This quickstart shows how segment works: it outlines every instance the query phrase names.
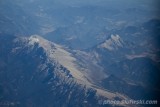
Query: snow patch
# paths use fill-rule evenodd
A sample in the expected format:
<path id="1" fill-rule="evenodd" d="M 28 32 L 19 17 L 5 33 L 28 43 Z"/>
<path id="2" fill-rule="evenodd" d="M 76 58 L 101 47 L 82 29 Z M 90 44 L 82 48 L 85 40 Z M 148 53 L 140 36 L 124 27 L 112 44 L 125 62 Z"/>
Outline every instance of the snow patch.
<path id="1" fill-rule="evenodd" d="M 29 44 L 34 45 L 34 44 L 39 42 L 39 39 L 35 36 L 31 36 L 29 39 Z"/>

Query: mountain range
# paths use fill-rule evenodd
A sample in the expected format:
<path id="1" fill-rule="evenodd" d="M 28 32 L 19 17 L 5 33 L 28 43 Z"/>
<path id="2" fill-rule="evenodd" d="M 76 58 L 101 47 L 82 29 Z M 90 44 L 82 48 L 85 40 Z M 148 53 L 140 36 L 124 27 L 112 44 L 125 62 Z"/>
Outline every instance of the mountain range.
<path id="1" fill-rule="evenodd" d="M 119 104 L 103 104 L 107 101 L 124 101 L 133 100 L 137 101 L 142 100 L 155 100 L 159 102 L 160 96 L 159 80 L 160 70 L 160 27 L 159 10 L 156 6 L 159 2 L 156 0 L 151 1 L 141 0 L 128 1 L 124 0 L 116 1 L 118 0 L 80 0 L 47 0 L 43 1 L 39 0 L 30 0 L 26 1 L 22 0 L 1 0 L 0 3 L 0 107 L 83 107 L 144 107 L 157 106 L 159 105 Z"/>

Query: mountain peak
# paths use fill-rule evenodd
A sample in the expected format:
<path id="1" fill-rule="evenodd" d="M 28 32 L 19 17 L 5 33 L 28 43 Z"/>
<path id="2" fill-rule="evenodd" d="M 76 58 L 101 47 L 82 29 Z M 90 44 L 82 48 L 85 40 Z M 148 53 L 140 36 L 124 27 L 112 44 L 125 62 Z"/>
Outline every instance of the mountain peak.
<path id="1" fill-rule="evenodd" d="M 104 48 L 110 51 L 116 50 L 124 46 L 124 42 L 119 35 L 114 35 L 112 34 L 109 39 L 108 39 L 97 47 L 100 48 Z"/>

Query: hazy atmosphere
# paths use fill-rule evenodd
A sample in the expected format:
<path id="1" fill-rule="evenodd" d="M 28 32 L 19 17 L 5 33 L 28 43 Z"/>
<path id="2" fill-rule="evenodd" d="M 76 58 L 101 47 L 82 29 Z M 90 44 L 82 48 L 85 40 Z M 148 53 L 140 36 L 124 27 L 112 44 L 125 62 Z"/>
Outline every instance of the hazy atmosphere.
<path id="1" fill-rule="evenodd" d="M 160 74 L 160 17 L 159 0 L 27 0 L 0 0 L 0 107 L 158 107 L 160 96 L 159 78 Z"/>

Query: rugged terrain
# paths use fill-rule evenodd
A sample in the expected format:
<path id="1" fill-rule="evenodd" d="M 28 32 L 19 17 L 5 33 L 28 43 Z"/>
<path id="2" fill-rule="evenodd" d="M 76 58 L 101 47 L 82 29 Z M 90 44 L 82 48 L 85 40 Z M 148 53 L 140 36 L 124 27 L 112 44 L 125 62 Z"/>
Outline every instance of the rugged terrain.
<path id="1" fill-rule="evenodd" d="M 98 103 L 99 100 L 112 99 L 118 98 L 120 99 L 124 99 L 128 98 L 121 94 L 111 92 L 103 89 L 89 82 L 87 78 L 78 67 L 78 63 L 76 66 L 76 60 L 69 54 L 71 54 L 58 45 L 50 42 L 38 36 L 24 37 L 18 37 L 6 35 L 4 36 L 0 36 L 0 75 L 0 97 L 1 105 L 5 107 L 8 103 L 9 106 L 22 107 L 20 106 L 27 107 L 32 107 L 36 106 L 41 107 L 48 107 L 52 106 L 61 107 L 76 107 L 74 106 L 81 107 L 79 106 L 94 107 L 103 106 Z"/>
<path id="2" fill-rule="evenodd" d="M 102 105 L 101 102 L 108 99 L 113 100 L 133 99 L 134 100 L 157 100 L 159 103 L 160 95 L 159 80 L 160 70 L 160 13 L 158 6 L 159 2 L 158 0 L 78 0 L 27 0 L 1 0 L 0 3 L 0 106 L 9 107 L 7 106 L 22 107 L 81 107 L 126 106 L 132 106 L 130 105 Z M 153 106 L 151 105 L 131 105 L 136 107 L 141 106 Z"/>

